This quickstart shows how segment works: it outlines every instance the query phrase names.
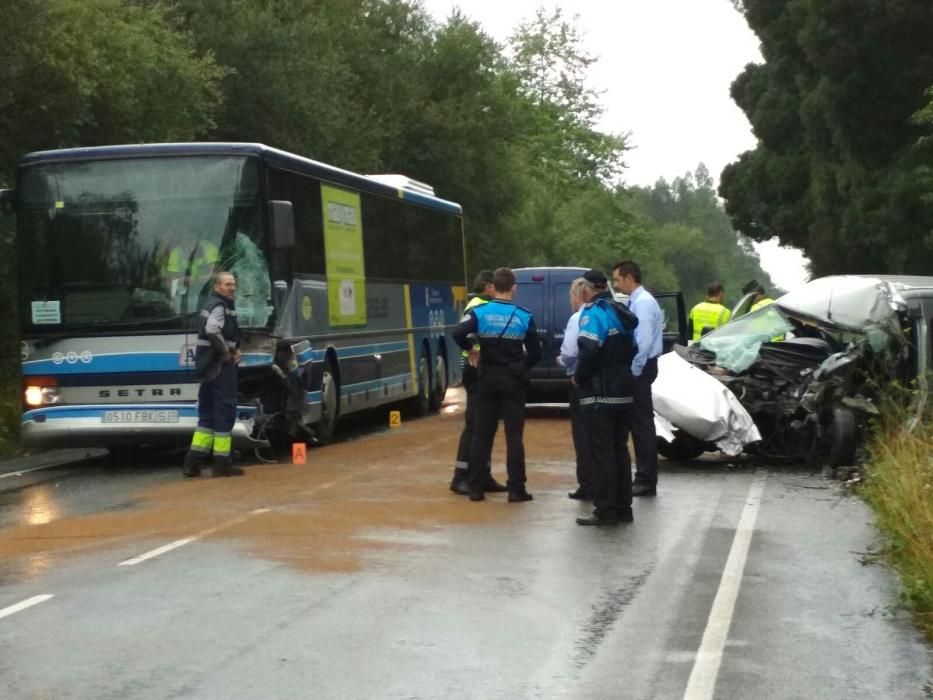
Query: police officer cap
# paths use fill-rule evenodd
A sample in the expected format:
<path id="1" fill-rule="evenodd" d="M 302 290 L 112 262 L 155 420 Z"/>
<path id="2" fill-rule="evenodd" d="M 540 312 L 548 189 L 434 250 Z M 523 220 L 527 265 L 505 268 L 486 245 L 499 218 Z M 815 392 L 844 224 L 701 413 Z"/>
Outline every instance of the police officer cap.
<path id="1" fill-rule="evenodd" d="M 590 269 L 582 275 L 584 279 L 595 287 L 606 287 L 608 283 L 607 277 L 600 270 Z"/>

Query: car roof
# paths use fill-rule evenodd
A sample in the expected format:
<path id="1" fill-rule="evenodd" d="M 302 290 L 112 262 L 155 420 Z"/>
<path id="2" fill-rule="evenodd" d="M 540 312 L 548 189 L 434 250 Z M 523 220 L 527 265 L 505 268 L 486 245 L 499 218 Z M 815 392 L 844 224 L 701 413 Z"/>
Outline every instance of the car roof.
<path id="1" fill-rule="evenodd" d="M 875 277 L 880 280 L 890 282 L 900 289 L 910 290 L 915 289 L 933 289 L 933 276 L 890 275 L 863 275 L 867 277 Z"/>

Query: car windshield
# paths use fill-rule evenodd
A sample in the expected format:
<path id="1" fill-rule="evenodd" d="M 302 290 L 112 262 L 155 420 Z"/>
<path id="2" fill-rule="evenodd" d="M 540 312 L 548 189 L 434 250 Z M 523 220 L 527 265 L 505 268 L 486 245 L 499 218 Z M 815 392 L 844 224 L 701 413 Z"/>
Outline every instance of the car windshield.
<path id="1" fill-rule="evenodd" d="M 262 247 L 263 221 L 257 160 L 227 155 L 44 163 L 24 167 L 20 181 L 21 212 L 18 235 L 20 301 L 26 330 L 31 333 L 85 330 L 178 330 L 188 327 L 210 290 L 211 274 L 220 269 L 230 269 L 239 277 L 238 301 L 243 325 L 263 326 L 268 319 L 269 276 Z"/>
<path id="2" fill-rule="evenodd" d="M 697 344 L 700 348 L 714 353 L 716 357 L 716 364 L 730 371 L 738 373 L 747 370 L 758 358 L 762 343 L 777 340 L 782 340 L 794 327 L 776 304 L 772 304 L 724 325 L 703 337 Z"/>

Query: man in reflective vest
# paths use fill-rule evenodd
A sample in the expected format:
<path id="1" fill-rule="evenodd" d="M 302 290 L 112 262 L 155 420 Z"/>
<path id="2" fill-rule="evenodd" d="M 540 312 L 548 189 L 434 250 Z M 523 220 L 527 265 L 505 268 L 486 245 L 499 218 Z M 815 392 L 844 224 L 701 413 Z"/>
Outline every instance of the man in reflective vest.
<path id="1" fill-rule="evenodd" d="M 774 300 L 767 295 L 763 286 L 756 280 L 750 280 L 742 289 L 743 294 L 749 294 L 754 293 L 755 297 L 749 312 L 754 312 L 770 304 L 774 303 Z"/>
<path id="2" fill-rule="evenodd" d="M 723 303 L 725 295 L 723 285 L 719 282 L 714 282 L 708 286 L 706 300 L 694 306 L 689 315 L 688 324 L 688 335 L 694 342 L 698 340 L 704 335 L 718 328 L 728 322 L 730 317 L 730 311 Z"/>
<path id="3" fill-rule="evenodd" d="M 220 252 L 217 246 L 208 240 L 199 240 L 190 252 L 186 252 L 186 246 L 178 245 L 171 248 L 165 264 L 165 271 L 169 281 L 169 292 L 176 312 L 185 312 L 186 300 L 190 293 L 193 281 L 203 283 L 216 268 L 220 257 Z M 198 297 L 195 292 L 194 298 Z"/>
<path id="4" fill-rule="evenodd" d="M 470 489 L 467 480 L 467 471 L 474 430 L 476 401 L 476 390 L 478 383 L 478 367 L 469 362 L 469 352 L 461 350 L 462 372 L 462 384 L 466 393 L 466 398 L 464 414 L 465 419 L 458 446 L 455 469 L 449 490 L 461 495 L 469 495 Z M 493 272 L 489 270 L 481 270 L 475 279 L 473 291 L 475 295 L 466 306 L 465 312 L 490 301 L 494 293 Z M 490 471 L 484 490 L 488 492 L 505 492 L 508 488 L 494 479 Z M 475 344 L 473 349 L 478 351 L 479 345 Z"/>
<path id="5" fill-rule="evenodd" d="M 198 424 L 184 462 L 184 476 L 199 477 L 203 465 L 213 452 L 212 477 L 243 476 L 243 470 L 232 465 L 231 456 L 232 439 L 231 432 L 235 423 L 237 402 L 237 365 L 242 357 L 239 348 L 240 334 L 234 301 L 237 279 L 229 272 L 218 272 L 213 277 L 213 290 L 200 314 L 195 362 L 196 374 L 201 381 L 198 396 Z"/>

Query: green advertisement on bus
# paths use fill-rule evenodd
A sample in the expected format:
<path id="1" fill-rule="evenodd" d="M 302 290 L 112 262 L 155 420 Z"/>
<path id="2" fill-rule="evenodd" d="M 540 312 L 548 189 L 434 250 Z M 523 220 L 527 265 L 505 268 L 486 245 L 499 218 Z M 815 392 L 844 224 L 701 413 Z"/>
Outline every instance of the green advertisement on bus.
<path id="1" fill-rule="evenodd" d="M 322 184 L 321 189 L 322 197 L 326 271 L 328 290 L 329 322 L 331 326 L 365 325 L 367 321 L 363 237 L 360 194 Z"/>

